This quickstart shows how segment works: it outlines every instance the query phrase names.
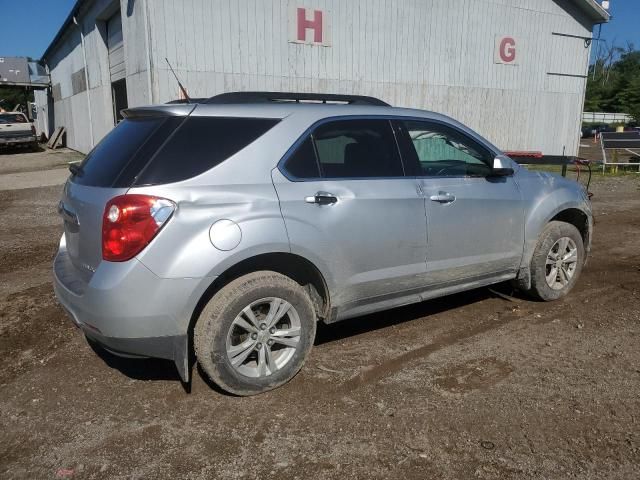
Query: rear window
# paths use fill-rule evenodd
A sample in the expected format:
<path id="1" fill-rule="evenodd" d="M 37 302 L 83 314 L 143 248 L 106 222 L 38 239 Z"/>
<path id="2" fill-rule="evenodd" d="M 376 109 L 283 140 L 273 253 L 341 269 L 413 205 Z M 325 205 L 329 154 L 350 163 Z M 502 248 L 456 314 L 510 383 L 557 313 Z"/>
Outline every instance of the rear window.
<path id="1" fill-rule="evenodd" d="M 216 166 L 247 146 L 265 133 L 278 123 L 279 119 L 222 117 L 189 117 L 155 156 L 137 179 L 135 185 L 144 185 L 176 182 L 196 176 Z"/>
<path id="2" fill-rule="evenodd" d="M 117 186 L 128 187 L 159 146 L 158 141 L 153 141 L 156 132 L 164 125 L 171 124 L 175 129 L 175 122 L 180 117 L 148 117 L 144 118 L 125 119 L 121 122 L 89 153 L 81 164 L 81 173 L 75 176 L 73 180 L 76 184 L 101 187 L 112 187 Z M 133 175 L 129 174 L 127 178 L 120 178 L 130 164 L 138 165 L 137 172 Z M 146 151 L 146 155 L 142 156 L 143 151 L 142 147 L 148 142 L 154 144 L 153 152 Z"/>
<path id="3" fill-rule="evenodd" d="M 211 117 L 171 117 L 150 117 L 125 119 L 90 152 L 81 165 L 81 174 L 74 176 L 74 182 L 83 185 L 103 187 L 129 187 L 133 185 L 146 185 L 176 182 L 193 177 L 217 165 L 248 145 L 275 125 L 280 120 L 268 119 Z"/>
<path id="4" fill-rule="evenodd" d="M 28 123 L 27 118 L 22 114 L 4 113 L 0 113 L 0 124 L 5 124 L 24 123 Z"/>

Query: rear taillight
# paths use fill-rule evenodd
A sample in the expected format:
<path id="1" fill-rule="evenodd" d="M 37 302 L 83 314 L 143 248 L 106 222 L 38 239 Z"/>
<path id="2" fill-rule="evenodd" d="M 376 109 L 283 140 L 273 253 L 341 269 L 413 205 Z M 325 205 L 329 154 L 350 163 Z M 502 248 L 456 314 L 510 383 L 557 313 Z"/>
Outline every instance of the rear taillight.
<path id="1" fill-rule="evenodd" d="M 34 125 L 31 125 L 31 130 L 34 136 L 35 134 L 36 136 L 36 129 Z"/>
<path id="2" fill-rule="evenodd" d="M 104 260 L 116 262 L 125 261 L 132 258 L 145 248 L 156 235 L 173 213 L 176 207 L 172 201 L 166 199 L 145 195 L 132 194 L 119 196 L 112 199 L 106 204 L 103 216 L 102 233 L 102 256 Z"/>

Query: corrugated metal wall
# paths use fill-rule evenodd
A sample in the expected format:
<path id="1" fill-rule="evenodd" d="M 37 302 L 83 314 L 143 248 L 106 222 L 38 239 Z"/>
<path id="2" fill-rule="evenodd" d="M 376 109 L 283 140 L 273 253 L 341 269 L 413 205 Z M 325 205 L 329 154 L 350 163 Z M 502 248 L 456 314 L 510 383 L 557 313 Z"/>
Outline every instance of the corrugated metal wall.
<path id="1" fill-rule="evenodd" d="M 374 95 L 395 105 L 424 108 L 448 114 L 479 131 L 503 149 L 538 150 L 548 154 L 576 153 L 589 51 L 581 37 L 589 37 L 591 26 L 569 0 L 111 0 L 95 0 L 82 15 L 89 82 L 87 91 L 73 94 L 71 76 L 84 67 L 79 29 L 72 25 L 49 59 L 52 81 L 60 97 L 55 103 L 56 125 L 65 125 L 68 129 L 69 146 L 85 152 L 91 147 L 88 107 L 90 97 L 94 144 L 113 126 L 105 20 L 121 7 L 129 107 L 178 99 L 178 87 L 165 62 L 167 56 L 192 96 L 210 96 L 230 90 L 269 90 L 329 92 Z M 331 47 L 289 42 L 290 7 L 316 8 L 328 13 L 331 32 Z M 518 66 L 494 63 L 496 36 L 509 35 L 517 38 Z"/>
<path id="2" fill-rule="evenodd" d="M 67 27 L 65 34 L 46 60 L 49 67 L 53 89 L 53 103 L 55 126 L 65 126 L 67 130 L 67 146 L 85 153 L 114 127 L 111 88 L 111 76 L 109 59 L 107 22 L 120 8 L 122 20 L 122 35 L 125 39 L 124 52 L 125 69 L 119 67 L 122 72 L 126 70 L 129 104 L 134 106 L 151 103 L 147 70 L 148 62 L 145 29 L 144 2 L 125 0 L 98 0 L 85 3 L 86 7 L 77 16 L 79 24 Z M 84 66 L 86 56 L 88 84 L 84 91 L 74 90 L 73 78 L 77 78 Z M 45 111 L 47 107 L 44 96 L 36 99 L 39 111 Z M 81 38 L 81 27 L 84 34 L 84 55 Z"/>
<path id="3" fill-rule="evenodd" d="M 590 36 L 590 26 L 584 26 L 576 19 L 582 16 L 568 0 L 324 0 L 193 0 L 187 3 L 170 0 L 152 0 L 148 5 L 151 26 L 154 100 L 161 103 L 178 97 L 177 84 L 167 69 L 164 58 L 168 57 L 192 96 L 209 96 L 228 90 L 271 90 L 355 93 L 377 96 L 395 105 L 424 108 L 448 114 L 477 130 L 504 149 L 539 150 L 551 154 L 561 153 L 564 145 L 568 154 L 576 154 L 585 78 L 550 73 L 581 75 L 586 73 L 589 51 L 582 39 L 560 36 L 553 33 Z M 289 43 L 287 22 L 291 3 L 330 12 L 332 46 L 328 47 Z M 495 35 L 514 35 L 519 41 L 519 66 L 494 64 Z"/>

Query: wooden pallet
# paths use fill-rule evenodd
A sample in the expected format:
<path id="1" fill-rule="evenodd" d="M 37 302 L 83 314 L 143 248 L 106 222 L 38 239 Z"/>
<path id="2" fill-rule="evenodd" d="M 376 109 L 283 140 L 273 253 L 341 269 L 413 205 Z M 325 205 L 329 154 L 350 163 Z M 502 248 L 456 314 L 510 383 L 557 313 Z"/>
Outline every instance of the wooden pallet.
<path id="1" fill-rule="evenodd" d="M 51 149 L 55 149 L 59 147 L 63 146 L 63 140 L 65 132 L 65 127 L 61 126 L 62 127 L 57 127 L 47 143 L 47 147 Z"/>

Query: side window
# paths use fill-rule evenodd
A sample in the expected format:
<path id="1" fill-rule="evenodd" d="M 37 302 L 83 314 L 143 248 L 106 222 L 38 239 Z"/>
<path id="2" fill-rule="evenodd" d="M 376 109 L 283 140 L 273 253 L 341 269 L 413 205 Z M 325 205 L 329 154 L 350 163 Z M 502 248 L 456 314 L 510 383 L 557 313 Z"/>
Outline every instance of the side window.
<path id="1" fill-rule="evenodd" d="M 319 178 L 320 176 L 319 168 L 314 149 L 311 137 L 309 136 L 293 153 L 287 160 L 285 164 L 285 167 L 288 173 L 299 179 L 306 179 Z"/>
<path id="2" fill-rule="evenodd" d="M 264 118 L 218 117 L 200 117 L 190 116 L 181 125 L 141 172 L 136 180 L 136 185 L 160 184 L 181 181 L 198 175 L 216 166 L 246 147 L 275 126 L 281 120 Z"/>
<path id="3" fill-rule="evenodd" d="M 405 149 L 411 149 L 407 153 L 409 157 L 416 158 L 419 164 L 418 175 L 431 176 L 488 176 L 491 172 L 491 166 L 492 156 L 490 152 L 468 136 L 457 130 L 437 123 L 416 121 L 402 122 L 410 143 Z"/>
<path id="4" fill-rule="evenodd" d="M 321 173 L 324 178 L 357 178 L 398 177 L 404 175 L 403 168 L 389 120 L 373 120 L 355 119 L 329 122 L 318 127 L 312 135 L 316 147 Z"/>

